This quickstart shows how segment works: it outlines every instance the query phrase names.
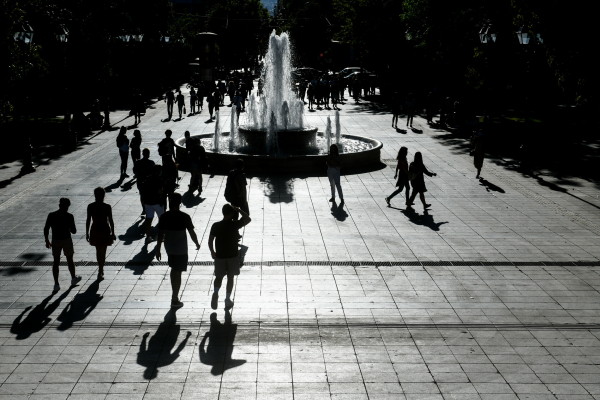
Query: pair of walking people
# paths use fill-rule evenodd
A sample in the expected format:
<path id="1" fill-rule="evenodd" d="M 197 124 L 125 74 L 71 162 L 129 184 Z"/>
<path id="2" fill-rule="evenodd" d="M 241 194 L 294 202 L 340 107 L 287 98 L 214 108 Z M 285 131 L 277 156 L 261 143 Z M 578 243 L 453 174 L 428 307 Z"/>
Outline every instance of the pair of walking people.
<path id="1" fill-rule="evenodd" d="M 71 234 L 76 234 L 77 231 L 73 215 L 68 212 L 71 203 L 68 198 L 60 198 L 58 210 L 49 214 L 44 229 L 46 248 L 52 249 L 53 263 L 54 292 L 60 290 L 59 275 L 59 266 L 61 254 L 65 255 L 71 278 L 71 285 L 77 284 L 82 278 L 75 273 L 74 254 L 74 247 Z M 86 223 L 86 240 L 95 247 L 98 265 L 98 281 L 104 280 L 104 268 L 107 247 L 113 244 L 116 239 L 114 232 L 114 222 L 112 216 L 112 207 L 104 202 L 105 192 L 101 186 L 94 190 L 95 202 L 88 205 Z M 50 241 L 50 230 L 53 234 Z"/>
<path id="2" fill-rule="evenodd" d="M 409 165 L 407 159 L 408 149 L 402 145 L 396 158 L 398 162 L 395 172 L 394 179 L 397 179 L 396 184 L 397 189 L 392 194 L 385 198 L 388 206 L 391 206 L 391 200 L 405 189 L 406 206 L 411 207 L 414 203 L 417 194 L 418 194 L 425 210 L 432 205 L 425 202 L 425 194 L 427 190 L 424 179 L 424 175 L 430 176 L 437 176 L 437 174 L 429 171 L 424 165 L 421 152 L 415 153 L 413 162 Z M 413 193 L 409 197 L 410 189 L 412 185 Z"/>

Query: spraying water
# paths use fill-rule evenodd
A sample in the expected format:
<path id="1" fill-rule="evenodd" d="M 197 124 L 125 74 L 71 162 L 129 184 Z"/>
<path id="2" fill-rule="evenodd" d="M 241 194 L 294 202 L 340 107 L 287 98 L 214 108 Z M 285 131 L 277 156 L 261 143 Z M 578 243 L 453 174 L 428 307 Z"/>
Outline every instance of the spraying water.
<path id="1" fill-rule="evenodd" d="M 213 152 L 215 153 L 219 153 L 219 142 L 220 138 L 219 119 L 219 113 L 220 112 L 216 111 L 215 124 L 215 128 L 213 140 Z"/>
<path id="2" fill-rule="evenodd" d="M 338 147 L 340 154 L 343 150 L 342 148 L 341 137 L 341 130 L 340 119 L 340 115 L 338 110 L 336 110 L 335 115 L 335 131 L 336 143 Z"/>
<path id="3" fill-rule="evenodd" d="M 325 129 L 326 143 L 326 147 L 327 145 L 326 151 L 327 149 L 327 152 L 331 145 L 332 130 L 330 117 L 328 115 L 327 119 L 326 130 Z"/>
<path id="4" fill-rule="evenodd" d="M 229 152 L 233 152 L 238 146 L 237 147 L 236 126 L 236 107 L 235 105 L 231 107 L 230 128 Z"/>

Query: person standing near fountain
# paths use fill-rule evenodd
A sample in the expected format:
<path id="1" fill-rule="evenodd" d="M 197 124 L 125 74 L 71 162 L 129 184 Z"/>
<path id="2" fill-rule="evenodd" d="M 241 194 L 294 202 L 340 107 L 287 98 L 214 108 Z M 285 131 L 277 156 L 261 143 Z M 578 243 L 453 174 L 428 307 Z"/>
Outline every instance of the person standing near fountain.
<path id="1" fill-rule="evenodd" d="M 174 93 L 170 90 L 166 92 L 165 101 L 167 103 L 168 119 L 172 118 L 173 109 L 175 98 Z"/>
<path id="2" fill-rule="evenodd" d="M 340 198 L 341 204 L 345 203 L 344 202 L 343 194 L 340 179 L 341 165 L 339 159 L 339 150 L 337 144 L 333 144 L 330 146 L 329 155 L 326 162 L 328 167 L 327 171 L 327 175 L 330 183 L 331 191 L 331 197 L 328 202 L 335 202 L 335 188 L 337 187 L 338 194 Z"/>
<path id="3" fill-rule="evenodd" d="M 178 89 L 178 93 L 176 99 L 178 107 L 179 118 L 181 121 L 182 117 L 182 113 L 184 113 L 185 104 L 185 100 L 183 94 L 182 94 L 180 89 Z"/>

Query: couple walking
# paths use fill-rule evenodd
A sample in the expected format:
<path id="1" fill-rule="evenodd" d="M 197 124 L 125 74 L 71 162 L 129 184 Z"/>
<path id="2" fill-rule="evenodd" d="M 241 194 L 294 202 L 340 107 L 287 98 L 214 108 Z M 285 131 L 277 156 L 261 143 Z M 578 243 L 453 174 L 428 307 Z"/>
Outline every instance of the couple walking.
<path id="1" fill-rule="evenodd" d="M 411 207 L 414 203 L 417 194 L 418 194 L 425 210 L 432 205 L 426 203 L 424 194 L 427 190 L 425 184 L 424 175 L 430 176 L 437 176 L 437 174 L 429 171 L 423 163 L 422 154 L 419 152 L 415 153 L 414 159 L 409 167 L 407 157 L 408 150 L 404 146 L 400 148 L 397 158 L 398 162 L 394 178 L 398 180 L 396 184 L 397 189 L 389 196 L 385 198 L 389 207 L 391 199 L 406 189 L 406 203 L 407 207 Z M 413 194 L 409 197 L 410 190 L 409 183 L 413 190 Z"/>

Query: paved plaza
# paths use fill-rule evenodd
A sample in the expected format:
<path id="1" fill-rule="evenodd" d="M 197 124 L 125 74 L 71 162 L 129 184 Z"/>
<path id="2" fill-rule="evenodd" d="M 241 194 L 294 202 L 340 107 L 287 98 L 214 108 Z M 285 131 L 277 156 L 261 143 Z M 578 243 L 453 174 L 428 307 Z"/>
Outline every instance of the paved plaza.
<path id="1" fill-rule="evenodd" d="M 155 241 L 145 245 L 137 186 L 131 177 L 119 183 L 119 156 L 115 141 L 117 131 L 93 134 L 74 151 L 41 163 L 35 173 L 14 179 L 19 163 L 3 165 L 0 174 L 0 399 L 429 399 L 550 399 L 579 400 L 600 398 L 600 188 L 597 183 L 575 177 L 529 176 L 516 172 L 514 159 L 485 159 L 481 181 L 477 179 L 467 141 L 450 132 L 428 128 L 423 118 L 415 118 L 414 129 L 392 129 L 390 112 L 376 102 L 342 105 L 342 133 L 374 138 L 383 142 L 381 165 L 341 174 L 346 205 L 331 205 L 325 164 L 321 175 L 255 174 L 248 170 L 251 223 L 242 231 L 241 252 L 244 264 L 234 290 L 235 307 L 229 312 L 209 308 L 214 273 L 207 243 L 210 226 L 221 218 L 226 176 L 205 174 L 203 195 L 185 193 L 190 176 L 181 170 L 182 209 L 191 216 L 202 248 L 197 252 L 190 240 L 190 266 L 182 278 L 182 309 L 170 310 L 171 289 L 167 264 L 154 260 Z M 61 290 L 52 295 L 51 252 L 44 247 L 43 227 L 48 213 L 57 209 L 59 197 L 69 197 L 78 232 L 73 237 L 79 283 L 69 288 L 67 266 L 61 267 Z M 423 152 L 425 165 L 438 176 L 426 179 L 431 210 L 424 212 L 418 199 L 412 211 L 405 208 L 403 193 L 388 208 L 384 198 L 394 190 L 394 160 L 400 146 L 408 146 L 410 162 L 417 151 Z M 98 283 L 95 250 L 85 240 L 86 209 L 97 185 L 107 188 L 106 202 L 112 205 L 118 241 L 109 248 L 104 281 Z M 154 161 L 160 162 L 156 145 L 170 128 L 174 138 L 215 131 L 206 109 L 201 114 L 168 122 L 165 102 L 154 102 L 138 127 Z M 307 121 L 323 130 L 331 110 L 307 112 Z M 125 110 L 111 113 L 115 127 L 134 123 Z M 231 108 L 223 107 L 220 122 L 228 131 Z"/>

